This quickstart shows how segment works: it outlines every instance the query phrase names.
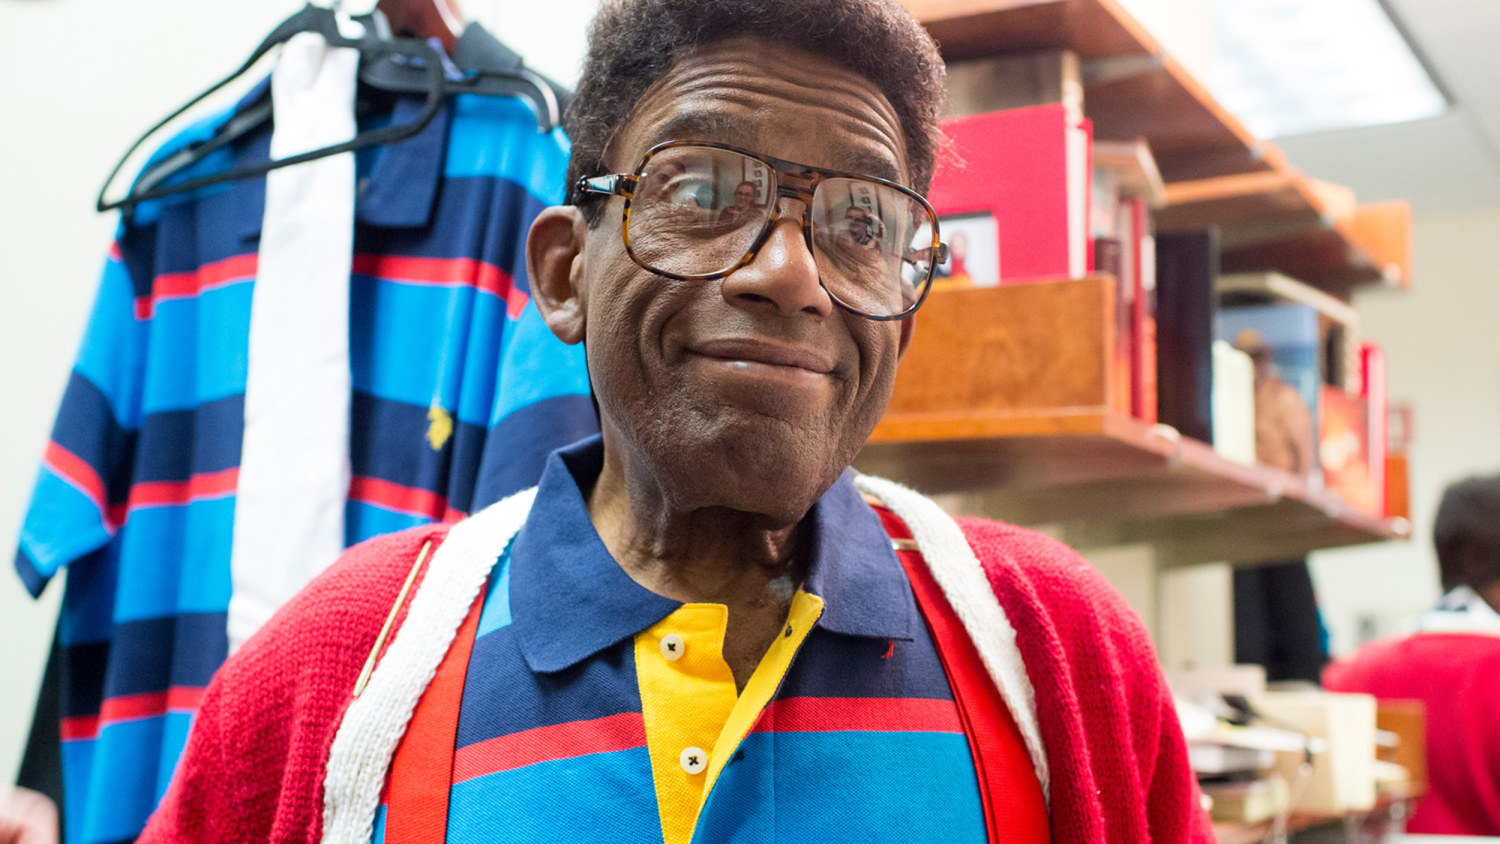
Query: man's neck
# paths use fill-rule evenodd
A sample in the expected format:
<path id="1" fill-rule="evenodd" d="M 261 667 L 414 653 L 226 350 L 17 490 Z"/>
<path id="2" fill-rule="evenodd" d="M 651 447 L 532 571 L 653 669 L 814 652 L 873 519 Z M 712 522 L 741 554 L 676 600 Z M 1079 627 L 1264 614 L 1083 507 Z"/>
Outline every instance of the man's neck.
<path id="1" fill-rule="evenodd" d="M 1474 591 L 1498 614 L 1500 614 L 1500 580 L 1483 588 L 1475 588 Z"/>
<path id="2" fill-rule="evenodd" d="M 609 552 L 631 577 L 656 593 L 680 601 L 734 604 L 745 595 L 756 593 L 774 581 L 788 581 L 795 587 L 803 575 L 796 556 L 798 526 L 769 523 L 763 516 L 722 507 L 679 508 L 646 484 L 630 484 L 617 464 L 608 460 L 587 499 L 591 520 Z"/>
<path id="3" fill-rule="evenodd" d="M 716 603 L 729 608 L 723 654 L 741 691 L 785 621 L 794 593 L 807 573 L 808 561 L 797 553 L 802 524 L 777 524 L 760 515 L 722 507 L 679 508 L 647 483 L 629 482 L 619 460 L 611 460 L 607 451 L 602 472 L 586 498 L 590 517 L 603 543 L 623 570 L 641 586 L 665 597 L 686 603 Z"/>

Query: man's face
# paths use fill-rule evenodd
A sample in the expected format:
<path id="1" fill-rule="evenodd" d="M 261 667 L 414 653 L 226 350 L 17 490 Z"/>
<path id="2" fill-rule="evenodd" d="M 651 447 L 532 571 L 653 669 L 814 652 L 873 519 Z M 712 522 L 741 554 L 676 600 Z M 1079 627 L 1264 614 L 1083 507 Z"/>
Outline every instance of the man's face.
<path id="1" fill-rule="evenodd" d="M 752 186 L 742 184 L 736 189 L 735 196 L 735 205 L 742 209 L 748 209 L 754 201 L 756 191 Z"/>
<path id="2" fill-rule="evenodd" d="M 754 512 L 788 523 L 798 520 L 857 454 L 888 402 L 904 337 L 902 323 L 870 321 L 837 308 L 822 288 L 800 224 L 801 202 L 782 199 L 784 216 L 752 262 L 718 281 L 672 281 L 640 268 L 626 255 L 620 234 L 622 202 L 615 200 L 585 242 L 579 281 L 591 378 L 600 403 L 608 451 L 632 473 L 651 473 L 653 490 L 681 508 L 716 506 Z M 684 58 L 649 91 L 611 150 L 613 169 L 628 172 L 652 145 L 673 139 L 728 143 L 799 163 L 906 182 L 908 174 L 901 130 L 892 107 L 874 85 L 814 55 L 748 38 L 718 43 Z"/>

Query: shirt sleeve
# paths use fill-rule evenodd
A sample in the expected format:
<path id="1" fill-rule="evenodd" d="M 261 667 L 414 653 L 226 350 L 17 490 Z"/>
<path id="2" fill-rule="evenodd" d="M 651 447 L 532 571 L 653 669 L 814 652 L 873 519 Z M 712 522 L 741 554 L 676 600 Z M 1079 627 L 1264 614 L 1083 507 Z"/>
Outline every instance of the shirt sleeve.
<path id="1" fill-rule="evenodd" d="M 105 546 L 123 521 L 130 482 L 130 469 L 140 420 L 147 333 L 145 321 L 137 315 L 137 289 L 117 246 L 106 260 L 94 306 L 49 439 L 22 527 L 15 563 L 18 574 L 33 596 L 39 595 L 49 580 L 62 568 Z"/>

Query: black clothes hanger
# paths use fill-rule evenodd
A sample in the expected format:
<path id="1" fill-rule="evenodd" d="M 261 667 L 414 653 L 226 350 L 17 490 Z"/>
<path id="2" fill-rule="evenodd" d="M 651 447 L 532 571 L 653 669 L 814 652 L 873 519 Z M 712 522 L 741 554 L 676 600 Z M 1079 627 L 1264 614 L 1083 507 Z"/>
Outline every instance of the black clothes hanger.
<path id="1" fill-rule="evenodd" d="M 539 133 L 551 132 L 559 124 L 562 111 L 571 95 L 566 89 L 525 67 L 521 56 L 505 46 L 479 24 L 467 21 L 456 0 L 379 0 L 371 17 L 384 17 L 390 32 L 400 36 L 439 41 L 464 78 L 447 77 L 448 92 L 521 97 L 529 100 L 537 116 Z M 387 60 L 374 65 L 362 79 L 386 90 L 409 90 L 410 81 L 390 78 L 393 61 Z"/>
<path id="2" fill-rule="evenodd" d="M 536 83 L 541 100 L 554 102 L 552 106 L 544 108 L 540 101 L 532 101 L 538 116 L 539 131 L 550 132 L 558 126 L 572 96 L 569 89 L 525 67 L 522 57 L 499 40 L 478 22 L 469 24 L 453 49 L 455 63 L 462 69 L 478 76 L 493 79 L 502 79 L 509 74 L 524 75 Z M 543 127 L 542 116 L 547 115 L 547 125 Z"/>
<path id="3" fill-rule="evenodd" d="M 444 92 L 452 94 L 465 93 L 494 96 L 511 96 L 525 99 L 533 106 L 539 133 L 549 133 L 560 124 L 563 107 L 570 95 L 554 83 L 526 67 L 521 57 L 499 41 L 478 23 L 470 23 L 456 41 L 451 59 L 460 72 L 459 78 L 445 76 L 443 82 Z M 397 55 L 386 55 L 361 66 L 360 81 L 387 91 L 415 93 L 420 90 L 404 64 L 405 59 Z"/>
<path id="4" fill-rule="evenodd" d="M 310 4 L 277 26 L 238 69 L 164 118 L 135 142 L 111 171 L 95 204 L 99 212 L 123 207 L 128 215 L 140 202 L 198 190 L 211 185 L 258 176 L 275 169 L 366 147 L 391 144 L 416 136 L 429 124 L 442 106 L 445 91 L 443 56 L 429 44 L 415 39 L 392 39 L 367 24 L 364 36 L 351 40 L 339 31 L 335 10 Z M 162 183 L 271 117 L 269 99 L 236 115 L 210 140 L 190 147 L 153 165 L 122 199 L 107 200 L 107 192 L 128 160 L 148 139 L 185 112 L 249 71 L 268 51 L 303 31 L 321 34 L 330 46 L 359 48 L 362 67 L 393 59 L 407 77 L 415 76 L 422 81 L 414 87 L 408 78 L 402 90 L 422 91 L 427 95 L 421 112 L 414 119 L 403 124 L 364 131 L 348 141 L 280 159 L 248 165 L 219 173 L 170 184 Z"/>

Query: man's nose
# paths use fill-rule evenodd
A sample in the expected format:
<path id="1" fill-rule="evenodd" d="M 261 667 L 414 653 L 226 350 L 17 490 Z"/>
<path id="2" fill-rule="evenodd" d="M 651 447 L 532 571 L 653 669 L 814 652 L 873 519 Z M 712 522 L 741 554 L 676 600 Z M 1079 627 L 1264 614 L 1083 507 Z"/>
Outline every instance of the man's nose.
<path id="1" fill-rule="evenodd" d="M 770 303 L 780 314 L 789 316 L 803 311 L 819 316 L 828 316 L 834 310 L 834 303 L 820 283 L 817 266 L 803 232 L 800 201 L 780 198 L 782 215 L 775 222 L 772 231 L 753 259 L 721 281 L 722 295 L 733 304 Z"/>

